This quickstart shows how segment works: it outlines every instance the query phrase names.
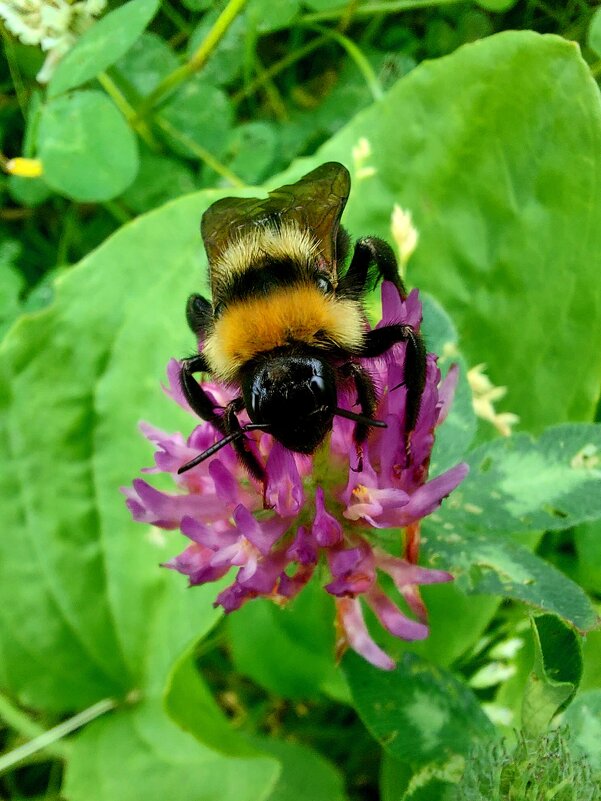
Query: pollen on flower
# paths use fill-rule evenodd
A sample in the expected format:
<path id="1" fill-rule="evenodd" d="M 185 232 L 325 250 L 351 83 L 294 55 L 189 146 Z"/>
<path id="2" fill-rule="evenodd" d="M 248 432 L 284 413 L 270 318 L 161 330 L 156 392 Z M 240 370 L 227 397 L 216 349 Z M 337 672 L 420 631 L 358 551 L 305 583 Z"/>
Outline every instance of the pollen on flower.
<path id="1" fill-rule="evenodd" d="M 363 180 L 376 174 L 376 167 L 366 165 L 365 163 L 372 153 L 371 146 L 367 138 L 361 137 L 353 148 L 352 151 L 355 180 Z"/>
<path id="2" fill-rule="evenodd" d="M 387 422 L 387 428 L 374 430 L 363 447 L 361 469 L 357 470 L 357 450 L 353 438 L 353 422 L 336 416 L 330 440 L 312 457 L 291 453 L 264 431 L 249 432 L 249 444 L 265 463 L 265 487 L 250 479 L 230 444 L 185 473 L 178 474 L 178 468 L 215 443 L 220 435 L 208 422 L 200 422 L 186 441 L 180 434 L 167 434 L 144 422 L 142 433 L 155 445 L 155 465 L 144 472 L 171 474 L 175 487 L 173 493 L 159 491 L 140 477 L 123 490 L 133 519 L 166 530 L 178 529 L 189 542 L 184 551 L 164 565 L 187 576 L 190 586 L 216 581 L 233 572 L 233 581 L 214 600 L 228 614 L 260 596 L 281 605 L 296 597 L 311 580 L 319 581 L 336 605 L 336 649 L 339 656 L 349 647 L 381 669 L 393 669 L 394 661 L 376 642 L 363 614 L 366 605 L 382 628 L 401 640 L 420 640 L 428 636 L 427 615 L 418 586 L 452 580 L 450 573 L 417 565 L 420 520 L 433 513 L 466 476 L 468 468 L 463 463 L 428 481 L 428 470 L 435 429 L 447 415 L 458 373 L 453 366 L 442 383 L 435 354 L 427 355 L 426 380 L 418 419 L 411 433 L 409 451 L 404 433 L 406 390 L 402 382 L 404 346 L 394 347 L 385 359 L 361 360 L 382 391 L 376 415 Z M 382 288 L 383 319 L 419 327 L 422 307 L 416 290 L 402 301 L 394 285 L 385 283 Z M 169 365 L 167 395 L 189 411 L 179 384 L 179 363 L 173 359 Z M 388 553 L 380 529 L 399 530 L 405 529 L 405 556 Z M 233 396 L 233 391 L 216 383 L 202 386 L 223 407 Z M 339 402 L 351 411 L 353 399 L 339 397 Z M 380 582 L 385 574 L 390 580 L 385 589 Z"/>

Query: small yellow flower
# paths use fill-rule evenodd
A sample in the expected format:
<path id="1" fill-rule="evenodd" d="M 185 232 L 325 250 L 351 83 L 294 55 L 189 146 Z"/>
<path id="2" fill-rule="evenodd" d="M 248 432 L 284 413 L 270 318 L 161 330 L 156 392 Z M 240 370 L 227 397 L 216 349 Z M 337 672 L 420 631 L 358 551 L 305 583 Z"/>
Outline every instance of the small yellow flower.
<path id="1" fill-rule="evenodd" d="M 479 364 L 469 370 L 467 376 L 473 396 L 473 406 L 477 416 L 492 423 L 502 436 L 508 436 L 512 433 L 511 428 L 521 419 L 516 414 L 509 412 L 497 413 L 494 407 L 494 403 L 504 397 L 507 392 L 507 388 L 502 386 L 494 386 L 484 371 L 486 364 Z"/>
<path id="2" fill-rule="evenodd" d="M 376 173 L 376 169 L 372 166 L 366 166 L 365 161 L 370 157 L 372 152 L 370 143 L 367 138 L 361 137 L 353 148 L 352 152 L 354 167 L 355 179 L 359 181 L 372 176 Z"/>
<path id="3" fill-rule="evenodd" d="M 393 238 L 397 246 L 400 264 L 401 274 L 404 275 L 407 262 L 415 250 L 419 240 L 419 233 L 413 224 L 411 211 L 402 209 L 398 204 L 395 204 L 391 216 L 391 229 Z"/>
<path id="4" fill-rule="evenodd" d="M 12 175 L 27 178 L 35 178 L 40 177 L 43 173 L 43 168 L 41 160 L 21 157 L 17 157 L 7 161 L 5 165 L 5 170 Z"/>

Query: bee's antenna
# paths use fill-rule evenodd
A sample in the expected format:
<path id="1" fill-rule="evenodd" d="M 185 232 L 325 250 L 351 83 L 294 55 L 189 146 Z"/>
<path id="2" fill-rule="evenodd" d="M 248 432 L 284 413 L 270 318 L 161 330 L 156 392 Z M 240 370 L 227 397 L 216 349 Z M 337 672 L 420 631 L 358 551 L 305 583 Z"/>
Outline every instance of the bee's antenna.
<path id="1" fill-rule="evenodd" d="M 368 426 L 383 428 L 387 427 L 386 422 L 369 418 L 363 415 L 358 414 L 339 407 L 333 409 L 334 415 L 340 416 Z"/>
<path id="2" fill-rule="evenodd" d="M 181 474 L 186 472 L 212 456 L 213 455 L 227 445 L 241 438 L 246 432 L 254 430 L 265 430 L 269 428 L 269 423 L 250 423 L 236 431 L 227 435 L 207 449 L 179 468 L 176 473 Z"/>

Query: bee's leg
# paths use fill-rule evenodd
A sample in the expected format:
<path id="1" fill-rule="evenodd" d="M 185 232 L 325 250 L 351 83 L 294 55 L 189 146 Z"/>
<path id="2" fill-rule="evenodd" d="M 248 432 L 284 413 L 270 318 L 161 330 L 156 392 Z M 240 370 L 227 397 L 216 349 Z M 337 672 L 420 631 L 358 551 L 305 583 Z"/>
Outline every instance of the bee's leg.
<path id="1" fill-rule="evenodd" d="M 374 416 L 377 403 L 376 395 L 372 379 L 368 372 L 359 364 L 353 362 L 349 362 L 341 367 L 341 372 L 344 378 L 352 378 L 357 394 L 357 402 L 360 407 L 362 415 L 370 419 Z M 353 435 L 354 442 L 359 446 L 366 440 L 369 433 L 369 426 L 363 423 L 357 423 L 354 430 Z"/>
<path id="2" fill-rule="evenodd" d="M 382 355 L 394 345 L 403 342 L 407 343 L 404 367 L 404 383 L 407 388 L 406 417 L 407 433 L 413 431 L 417 422 L 426 376 L 426 350 L 423 340 L 420 335 L 411 325 L 393 324 L 367 332 L 362 348 L 356 355 L 365 358 L 374 358 Z"/>
<path id="3" fill-rule="evenodd" d="M 394 284 L 403 300 L 408 296 L 399 272 L 396 258 L 393 250 L 385 241 L 375 237 L 367 237 L 357 241 L 351 262 L 348 269 L 338 284 L 336 295 L 356 298 L 362 295 L 368 284 L 377 284 L 379 280 L 387 280 Z"/>
<path id="4" fill-rule="evenodd" d="M 186 318 L 189 326 L 193 333 L 199 338 L 203 337 L 212 318 L 212 308 L 211 303 L 199 294 L 192 294 L 188 299 L 186 306 Z"/>
<path id="5" fill-rule="evenodd" d="M 239 436 L 231 442 L 240 460 L 251 476 L 261 482 L 266 486 L 266 480 L 265 469 L 248 446 L 247 440 L 245 436 Z M 223 416 L 223 422 L 226 435 L 237 434 L 241 433 L 242 429 L 236 415 L 244 408 L 244 403 L 243 398 L 239 397 L 232 400 L 225 408 Z"/>
<path id="6" fill-rule="evenodd" d="M 182 360 L 180 376 L 180 383 L 185 397 L 193 411 L 202 419 L 209 422 L 222 434 L 226 434 L 223 417 L 216 413 L 215 404 L 205 392 L 193 376 L 193 373 L 210 372 L 203 354 L 199 354 Z"/>

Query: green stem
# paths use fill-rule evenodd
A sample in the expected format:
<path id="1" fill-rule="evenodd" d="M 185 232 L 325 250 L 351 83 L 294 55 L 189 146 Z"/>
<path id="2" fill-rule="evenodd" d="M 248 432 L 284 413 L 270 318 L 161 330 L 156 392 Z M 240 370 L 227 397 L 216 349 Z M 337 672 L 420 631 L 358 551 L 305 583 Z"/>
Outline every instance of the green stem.
<path id="1" fill-rule="evenodd" d="M 14 44 L 11 36 L 2 23 L 0 23 L 0 33 L 3 39 L 5 52 L 10 75 L 13 83 L 18 104 L 23 118 L 27 119 L 27 108 L 28 102 L 27 93 L 21 75 L 14 51 Z"/>
<path id="2" fill-rule="evenodd" d="M 14 707 L 4 698 L 0 697 L 0 715 L 14 728 L 27 736 L 34 735 L 33 739 L 0 757 L 0 775 L 6 772 L 19 763 L 42 750 L 47 750 L 59 757 L 64 758 L 67 753 L 66 744 L 59 742 L 67 735 L 116 707 L 118 703 L 113 699 L 105 699 L 95 704 L 82 712 L 46 731 L 40 731 L 40 727 L 31 721 L 19 710 Z"/>
<path id="3" fill-rule="evenodd" d="M 264 85 L 265 81 L 271 79 L 297 61 L 305 57 L 328 41 L 329 36 L 321 36 L 300 48 L 290 53 L 286 56 L 266 69 L 264 73 L 249 83 L 231 97 L 231 101 L 235 105 L 258 90 Z"/>
<path id="4" fill-rule="evenodd" d="M 247 0 L 230 0 L 201 44 L 189 60 L 166 76 L 144 100 L 138 112 L 138 117 L 144 117 L 162 100 L 172 93 L 177 86 L 203 67 L 214 50 L 225 34 L 229 27 L 246 4 Z"/>
<path id="5" fill-rule="evenodd" d="M 262 78 L 263 85 L 269 102 L 277 120 L 281 122 L 285 122 L 289 121 L 289 116 L 284 102 L 273 80 L 268 76 L 266 76 L 266 70 L 257 55 L 255 58 L 255 67 L 259 78 Z"/>
<path id="6" fill-rule="evenodd" d="M 379 81 L 371 65 L 358 46 L 349 38 L 338 31 L 328 29 L 318 25 L 307 25 L 310 29 L 314 30 L 335 41 L 344 49 L 352 59 L 363 76 L 374 100 L 378 100 L 382 98 L 384 93 Z"/>
<path id="7" fill-rule="evenodd" d="M 167 120 L 159 115 L 155 115 L 155 124 L 171 137 L 188 149 L 198 158 L 237 188 L 243 188 L 247 185 L 242 180 L 217 159 L 207 150 L 186 135 L 180 131 Z"/>
<path id="8" fill-rule="evenodd" d="M 148 125 L 145 120 L 141 119 L 117 85 L 107 73 L 104 72 L 97 75 L 97 79 L 118 108 L 121 112 L 132 129 L 136 131 L 140 136 L 152 150 L 157 151 L 158 146 Z"/>
<path id="9" fill-rule="evenodd" d="M 121 204 L 117 201 L 113 200 L 102 202 L 102 205 L 109 214 L 121 225 L 130 222 L 133 218 L 129 211 Z"/>
<path id="10" fill-rule="evenodd" d="M 182 14 L 167 1 L 169 0 L 162 0 L 161 8 L 166 17 L 179 29 L 179 31 L 187 36 L 191 33 L 193 28 L 185 19 Z"/>
<path id="11" fill-rule="evenodd" d="M 352 13 L 355 19 L 372 16 L 374 14 L 382 13 L 389 14 L 423 8 L 457 4 L 464 0 L 389 0 L 385 0 L 378 2 L 370 2 L 357 6 Z M 335 20 L 345 16 L 349 6 L 345 5 L 332 9 L 308 14 L 295 21 L 295 23 L 311 23 Z"/>

